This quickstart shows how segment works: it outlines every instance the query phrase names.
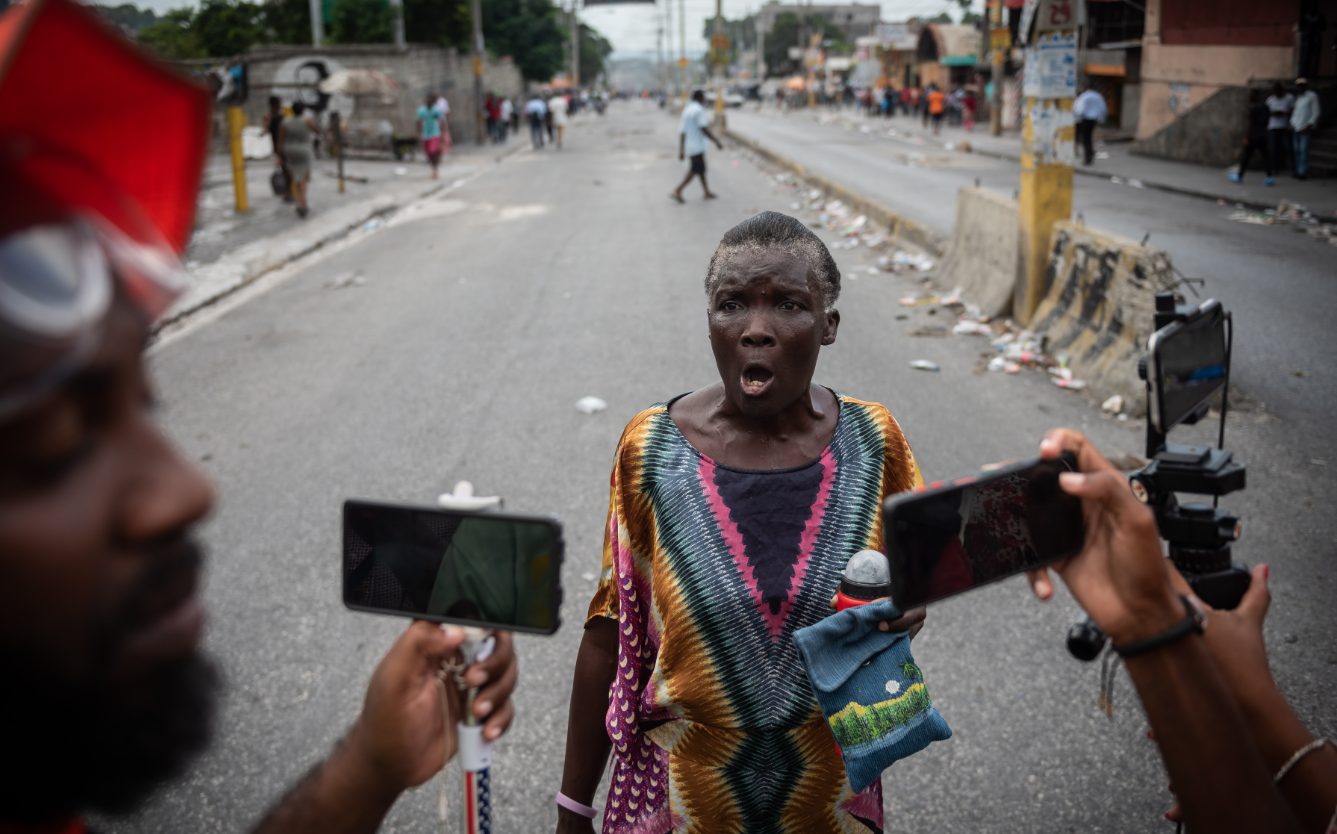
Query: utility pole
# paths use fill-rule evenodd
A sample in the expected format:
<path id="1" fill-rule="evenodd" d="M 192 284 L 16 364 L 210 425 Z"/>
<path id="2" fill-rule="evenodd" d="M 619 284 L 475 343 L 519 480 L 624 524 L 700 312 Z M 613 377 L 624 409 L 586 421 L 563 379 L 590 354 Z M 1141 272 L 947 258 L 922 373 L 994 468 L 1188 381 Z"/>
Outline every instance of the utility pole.
<path id="1" fill-rule="evenodd" d="M 756 77 L 758 81 L 764 81 L 767 68 L 765 62 L 765 34 L 761 20 L 761 15 L 759 12 L 754 19 L 756 30 L 757 55 L 756 66 Z"/>
<path id="2" fill-rule="evenodd" d="M 722 0 L 716 0 L 716 7 L 713 25 L 713 34 L 710 53 L 713 59 L 713 71 L 715 83 L 715 121 L 717 128 L 723 131 L 725 125 L 724 78 L 728 41 L 724 33 L 724 23 L 722 15 Z"/>
<path id="3" fill-rule="evenodd" d="M 1028 21 L 1024 16 L 1021 36 L 1026 39 L 1027 50 L 1023 91 L 1025 98 L 1018 202 L 1022 273 L 1014 298 L 1014 315 L 1023 325 L 1028 324 L 1044 292 L 1044 276 L 1053 226 L 1059 221 L 1071 218 L 1075 129 L 1072 110 L 1076 90 L 1077 20 L 1071 10 L 1074 4 L 1049 0 L 1029 1 L 1028 5 L 1035 20 L 1035 35 L 1024 32 Z"/>
<path id="4" fill-rule="evenodd" d="M 989 99 L 990 115 L 990 132 L 994 137 L 1002 134 L 1002 105 L 1006 55 L 1010 45 L 1011 34 L 1003 18 L 1003 0 L 989 0 L 987 13 L 991 59 L 991 77 L 992 93 Z"/>
<path id="5" fill-rule="evenodd" d="M 389 4 L 392 15 L 393 40 L 396 50 L 406 50 L 403 0 L 389 0 Z"/>
<path id="6" fill-rule="evenodd" d="M 312 43 L 313 47 L 320 47 L 324 40 L 323 6 L 321 0 L 309 0 L 309 7 L 311 23 Z"/>
<path id="7" fill-rule="evenodd" d="M 485 129 L 483 117 L 483 64 L 484 44 L 481 15 L 481 0 L 471 0 L 470 8 L 471 14 L 473 51 L 472 64 L 474 83 L 473 117 L 475 128 L 476 142 L 479 146 L 485 144 Z"/>
<path id="8" fill-rule="evenodd" d="M 577 12 L 579 0 L 571 0 L 570 17 L 571 43 L 570 49 L 571 57 L 571 67 L 570 71 L 571 85 L 573 89 L 579 87 L 581 82 L 580 75 L 580 47 L 579 24 Z"/>
<path id="9" fill-rule="evenodd" d="M 686 30 L 685 0 L 679 0 L 680 59 L 679 64 L 684 76 L 684 82 L 681 92 L 682 106 L 686 105 L 688 95 L 689 75 L 685 50 Z"/>

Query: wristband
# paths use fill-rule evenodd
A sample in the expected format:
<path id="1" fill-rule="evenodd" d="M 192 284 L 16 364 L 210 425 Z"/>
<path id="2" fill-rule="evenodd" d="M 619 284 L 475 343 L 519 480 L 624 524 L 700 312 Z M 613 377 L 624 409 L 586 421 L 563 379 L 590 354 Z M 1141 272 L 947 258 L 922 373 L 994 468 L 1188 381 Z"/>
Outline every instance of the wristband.
<path id="1" fill-rule="evenodd" d="M 555 801 L 558 806 L 588 819 L 593 819 L 597 814 L 597 810 L 593 807 L 577 802 L 560 791 L 555 795 Z"/>
<path id="2" fill-rule="evenodd" d="M 1295 752 L 1286 763 L 1281 766 L 1274 777 L 1274 784 L 1279 784 L 1292 769 L 1307 755 L 1329 743 L 1326 738 L 1317 738 L 1304 745 Z"/>
<path id="3" fill-rule="evenodd" d="M 1134 657 L 1162 647 L 1193 633 L 1203 634 L 1205 623 L 1205 617 L 1185 596 L 1179 595 L 1186 612 L 1186 617 L 1159 634 L 1121 646 L 1114 646 L 1115 652 L 1122 658 Z"/>

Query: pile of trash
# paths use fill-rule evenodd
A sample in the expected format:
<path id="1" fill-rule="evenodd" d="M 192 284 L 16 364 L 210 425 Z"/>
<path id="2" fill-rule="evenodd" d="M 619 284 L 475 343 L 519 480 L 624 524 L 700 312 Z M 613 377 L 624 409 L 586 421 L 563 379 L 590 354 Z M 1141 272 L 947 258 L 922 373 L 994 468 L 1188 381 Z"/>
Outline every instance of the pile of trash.
<path id="1" fill-rule="evenodd" d="M 1301 204 L 1286 200 L 1282 200 L 1275 209 L 1266 209 L 1262 211 L 1247 210 L 1239 207 L 1228 215 L 1228 219 L 1236 222 L 1255 225 L 1289 225 L 1298 231 L 1303 231 L 1316 239 L 1337 245 L 1337 227 L 1323 221 Z M 1219 200 L 1218 204 L 1224 204 L 1224 200 Z"/>
<path id="2" fill-rule="evenodd" d="M 920 325 L 909 331 L 910 336 L 960 337 L 988 339 L 989 348 L 982 352 L 982 368 L 988 372 L 1016 375 L 1027 371 L 1044 374 L 1057 387 L 1072 391 L 1082 391 L 1088 383 L 1074 374 L 1066 354 L 1049 355 L 1044 339 L 1031 331 L 1021 328 L 1009 319 L 997 320 L 982 314 L 977 306 L 964 302 L 960 287 L 944 296 L 928 292 L 909 293 L 898 300 L 902 307 L 923 308 L 928 315 L 937 315 L 941 309 L 957 316 L 955 323 L 950 325 Z M 1115 395 L 1102 404 L 1104 412 L 1121 420 L 1128 419 L 1122 398 Z M 929 371 L 939 370 L 935 363 L 917 358 L 910 363 L 912 368 Z M 898 315 L 897 319 L 908 319 L 909 315 Z"/>

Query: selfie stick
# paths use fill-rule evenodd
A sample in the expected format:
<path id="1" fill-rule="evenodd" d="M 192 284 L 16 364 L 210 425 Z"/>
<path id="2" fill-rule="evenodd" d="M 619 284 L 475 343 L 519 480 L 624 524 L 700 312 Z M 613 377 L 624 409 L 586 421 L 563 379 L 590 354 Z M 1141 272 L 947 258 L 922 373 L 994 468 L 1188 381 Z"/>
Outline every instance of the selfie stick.
<path id="1" fill-rule="evenodd" d="M 476 688 L 468 687 L 457 677 L 457 683 L 463 694 L 464 714 L 457 726 L 458 754 L 464 777 L 463 834 L 491 834 L 491 798 L 490 779 L 491 745 L 483 737 L 483 728 L 473 713 L 473 704 L 478 692 Z M 501 507 L 501 498 L 496 496 L 474 496 L 471 482 L 459 481 L 451 493 L 440 494 L 438 504 L 442 509 L 473 511 L 489 510 Z M 467 638 L 460 648 L 464 669 L 491 656 L 496 639 L 484 629 L 467 628 Z"/>

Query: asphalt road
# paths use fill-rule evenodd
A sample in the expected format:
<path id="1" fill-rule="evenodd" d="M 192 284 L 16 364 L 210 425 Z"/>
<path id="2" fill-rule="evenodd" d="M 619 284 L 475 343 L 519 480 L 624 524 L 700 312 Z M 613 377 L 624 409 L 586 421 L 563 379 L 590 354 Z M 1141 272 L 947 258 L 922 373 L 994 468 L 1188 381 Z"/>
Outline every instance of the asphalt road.
<path id="1" fill-rule="evenodd" d="M 550 832 L 562 760 L 570 673 L 598 563 L 612 452 L 625 420 L 646 405 L 711 382 L 715 375 L 706 337 L 702 280 L 713 245 L 730 225 L 761 209 L 786 207 L 792 197 L 738 152 L 710 154 L 711 182 L 722 199 L 677 205 L 665 197 L 680 176 L 673 122 L 655 109 L 623 104 L 604 118 L 574 121 L 566 151 L 518 154 L 453 190 L 428 199 L 378 230 L 322 254 L 273 288 L 170 338 L 152 352 L 164 422 L 216 481 L 223 500 L 203 534 L 211 555 L 209 647 L 226 667 L 229 685 L 217 741 L 187 779 L 169 787 L 141 815 L 105 826 L 112 832 L 240 831 L 329 750 L 357 712 L 367 675 L 402 625 L 394 619 L 348 612 L 339 603 L 339 506 L 349 496 L 427 503 L 461 477 L 504 497 L 512 510 L 556 513 L 566 523 L 565 626 L 553 639 L 522 638 L 517 723 L 497 747 L 493 771 L 495 831 Z M 1017 578 L 935 607 L 914 649 L 933 696 L 956 736 L 896 765 L 885 777 L 890 831 L 1161 831 L 1168 800 L 1163 772 L 1126 679 L 1117 686 L 1113 721 L 1096 710 L 1098 670 L 1068 658 L 1062 638 L 1077 611 L 1067 598 L 1043 606 Z M 1031 454 L 1044 428 L 1062 423 L 1084 429 L 1111 453 L 1140 452 L 1140 428 L 1104 417 L 1091 403 L 1036 376 L 1006 377 L 977 371 L 982 343 L 969 338 L 914 338 L 910 329 L 936 320 L 921 309 L 902 321 L 897 299 L 914 285 L 910 278 L 866 272 L 873 254 L 858 248 L 834 253 L 846 274 L 839 341 L 827 350 L 817 378 L 840 391 L 884 402 L 895 412 L 930 478 L 965 474 L 986 461 Z M 1297 446 L 1332 442 L 1322 428 L 1256 412 L 1242 420 L 1231 441 L 1252 464 L 1250 491 L 1230 500 L 1253 528 L 1242 557 L 1272 562 L 1275 600 L 1267 629 L 1278 678 L 1317 734 L 1337 733 L 1337 651 L 1333 643 L 1332 519 L 1324 511 L 1334 478 Z M 434 831 L 438 782 L 401 800 L 385 831 Z M 573 405 L 586 394 L 606 399 L 608 410 L 584 416 Z M 937 193 L 905 175 L 927 217 Z M 910 370 L 916 357 L 941 362 L 941 374 Z M 1239 241 L 1211 239 L 1196 246 L 1230 253 Z M 1284 260 L 1272 280 L 1287 282 L 1296 271 Z"/>

